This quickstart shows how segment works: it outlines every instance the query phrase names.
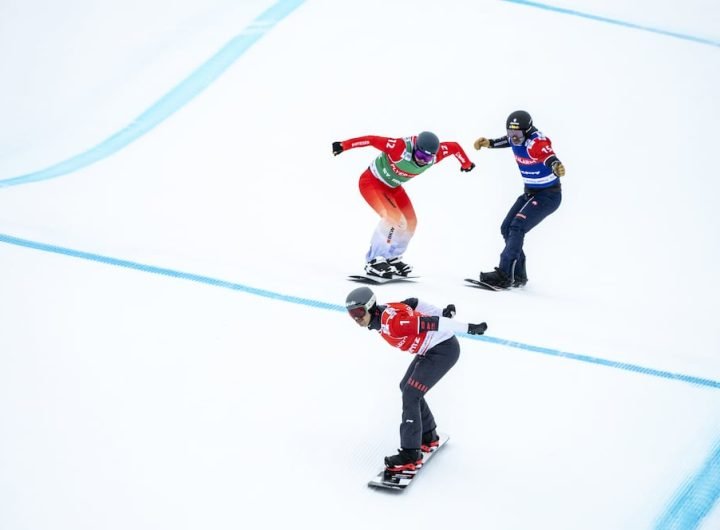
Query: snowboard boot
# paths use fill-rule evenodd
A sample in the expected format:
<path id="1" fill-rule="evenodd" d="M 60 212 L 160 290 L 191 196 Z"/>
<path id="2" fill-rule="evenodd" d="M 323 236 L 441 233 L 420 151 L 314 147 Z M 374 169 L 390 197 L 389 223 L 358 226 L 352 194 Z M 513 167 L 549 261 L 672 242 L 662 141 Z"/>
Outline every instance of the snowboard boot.
<path id="1" fill-rule="evenodd" d="M 411 273 L 413 268 L 412 266 L 401 261 L 402 255 L 397 257 L 391 258 L 387 262 L 394 268 L 394 272 L 398 275 L 406 277 Z"/>
<path id="2" fill-rule="evenodd" d="M 480 281 L 497 288 L 506 289 L 510 287 L 512 283 L 510 277 L 497 267 L 496 267 L 494 271 L 485 273 L 483 272 L 480 273 Z"/>
<path id="3" fill-rule="evenodd" d="M 421 452 L 429 453 L 439 446 L 440 437 L 437 433 L 436 428 L 431 431 L 422 434 Z"/>
<path id="4" fill-rule="evenodd" d="M 520 275 L 516 272 L 513 283 L 512 282 L 512 287 L 522 287 L 527 284 L 528 280 L 527 276 L 523 275 Z"/>
<path id="5" fill-rule="evenodd" d="M 526 262 L 524 258 L 522 261 L 516 259 L 512 264 L 512 288 L 521 287 L 527 284 L 528 280 L 526 270 Z"/>
<path id="6" fill-rule="evenodd" d="M 386 258 L 380 256 L 375 258 L 366 264 L 365 269 L 366 274 L 383 278 L 392 278 L 395 269 L 387 262 Z"/>
<path id="7" fill-rule="evenodd" d="M 389 456 L 385 457 L 385 462 L 386 470 L 390 472 L 413 471 L 422 466 L 423 457 L 420 449 L 407 449 L 401 448 L 397 455 Z"/>

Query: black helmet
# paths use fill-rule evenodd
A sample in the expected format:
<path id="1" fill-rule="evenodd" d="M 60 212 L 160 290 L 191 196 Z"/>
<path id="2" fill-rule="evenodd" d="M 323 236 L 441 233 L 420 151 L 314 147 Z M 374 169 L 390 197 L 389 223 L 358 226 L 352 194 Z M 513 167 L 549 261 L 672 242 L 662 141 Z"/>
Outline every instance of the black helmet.
<path id="1" fill-rule="evenodd" d="M 347 296 L 345 306 L 347 310 L 353 318 L 359 318 L 364 317 L 365 313 L 371 311 L 376 304 L 376 297 L 373 291 L 367 287 L 360 287 L 351 291 Z M 358 310 L 362 308 L 362 312 Z"/>
<path id="2" fill-rule="evenodd" d="M 529 131 L 530 128 L 532 128 L 533 124 L 532 118 L 529 113 L 523 110 L 519 110 L 511 113 L 508 117 L 506 121 L 506 130 L 519 130 L 525 132 Z"/>
<path id="3" fill-rule="evenodd" d="M 418 149 L 423 151 L 428 154 L 434 155 L 438 152 L 440 143 L 438 138 L 433 132 L 424 131 L 417 135 L 415 146 Z"/>

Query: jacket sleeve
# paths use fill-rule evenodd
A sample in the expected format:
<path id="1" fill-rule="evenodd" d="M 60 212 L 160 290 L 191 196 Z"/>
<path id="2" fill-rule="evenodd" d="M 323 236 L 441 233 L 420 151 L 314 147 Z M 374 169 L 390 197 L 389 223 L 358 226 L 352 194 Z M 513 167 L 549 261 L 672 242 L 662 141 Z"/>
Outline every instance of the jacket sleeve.
<path id="1" fill-rule="evenodd" d="M 425 315 L 434 316 L 441 316 L 443 310 L 431 304 L 418 300 L 417 301 L 415 308 L 417 311 Z"/>
<path id="2" fill-rule="evenodd" d="M 510 147 L 510 143 L 507 136 L 505 136 L 495 139 L 491 139 L 489 140 L 490 144 L 490 148 L 503 148 Z"/>
<path id="3" fill-rule="evenodd" d="M 360 147 L 372 146 L 394 158 L 398 158 L 405 151 L 405 141 L 401 138 L 393 138 L 371 135 L 367 135 L 342 141 L 341 145 L 344 151 Z"/>
<path id="4" fill-rule="evenodd" d="M 389 332 L 393 337 L 413 336 L 422 333 L 432 331 L 449 331 L 455 333 L 460 332 L 465 334 L 468 330 L 468 324 L 457 320 L 435 315 L 426 315 L 412 311 L 402 311 L 396 313 L 387 323 Z"/>
<path id="5" fill-rule="evenodd" d="M 528 147 L 528 153 L 533 159 L 543 163 L 544 164 L 549 167 L 558 159 L 553 149 L 550 139 L 545 137 L 534 140 Z"/>
<path id="6" fill-rule="evenodd" d="M 436 162 L 439 162 L 449 156 L 454 156 L 460 162 L 462 169 L 469 169 L 473 166 L 471 161 L 461 146 L 456 142 L 441 142 L 440 147 L 436 156 Z"/>

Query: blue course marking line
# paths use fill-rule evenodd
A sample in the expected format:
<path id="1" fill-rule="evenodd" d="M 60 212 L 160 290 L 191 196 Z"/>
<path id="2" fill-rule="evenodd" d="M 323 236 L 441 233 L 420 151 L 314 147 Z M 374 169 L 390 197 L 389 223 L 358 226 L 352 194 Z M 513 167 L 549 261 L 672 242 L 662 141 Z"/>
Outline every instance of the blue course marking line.
<path id="1" fill-rule="evenodd" d="M 0 233 L 0 242 L 51 253 L 59 254 L 120 267 L 187 280 L 281 301 L 340 312 L 345 312 L 344 306 L 311 299 L 282 294 L 211 277 L 143 264 L 130 261 L 27 240 Z M 551 349 L 488 336 L 465 336 L 469 339 L 483 341 L 517 349 L 628 371 L 660 378 L 679 381 L 705 387 L 720 388 L 720 381 L 663 371 L 632 364 L 624 363 Z"/>
<path id="2" fill-rule="evenodd" d="M 187 280 L 214 286 L 243 292 L 272 299 L 331 310 L 345 310 L 341 306 L 303 298 L 286 295 L 210 277 L 142 264 L 121 259 L 104 256 L 18 238 L 0 233 L 0 242 L 42 251 L 69 256 L 82 259 L 145 272 Z"/>
<path id="3" fill-rule="evenodd" d="M 720 381 L 716 381 L 682 374 L 648 368 L 632 364 L 613 361 L 580 354 L 577 354 L 541 347 L 490 337 L 484 337 L 485 341 L 491 342 L 505 346 L 568 359 L 604 366 L 616 369 L 634 372 L 662 378 L 681 381 L 701 386 L 716 388 L 720 388 Z"/>
<path id="4" fill-rule="evenodd" d="M 280 0 L 251 22 L 249 26 L 231 40 L 213 56 L 178 85 L 160 99 L 123 129 L 86 151 L 44 169 L 19 176 L 0 180 L 0 188 L 46 180 L 79 170 L 111 155 L 122 149 L 148 132 L 184 106 L 211 84 L 247 50 L 278 23 L 304 2 L 304 0 Z"/>
<path id="5" fill-rule="evenodd" d="M 720 498 L 720 440 L 715 446 L 710 456 L 697 473 L 684 482 L 665 513 L 660 518 L 655 528 L 657 530 L 696 530 L 704 518 L 710 511 L 713 506 Z"/>
<path id="6" fill-rule="evenodd" d="M 580 17 L 630 28 L 654 33 L 694 42 L 711 46 L 720 47 L 720 41 L 684 34 L 637 24 L 629 22 L 590 14 L 527 0 L 501 0 L 506 2 L 519 4 Z"/>

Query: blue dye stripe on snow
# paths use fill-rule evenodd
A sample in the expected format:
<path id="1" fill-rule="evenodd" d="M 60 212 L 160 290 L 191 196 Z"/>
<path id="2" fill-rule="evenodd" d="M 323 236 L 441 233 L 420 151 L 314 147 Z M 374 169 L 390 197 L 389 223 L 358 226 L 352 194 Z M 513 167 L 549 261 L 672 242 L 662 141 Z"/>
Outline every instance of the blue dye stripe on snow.
<path id="1" fill-rule="evenodd" d="M 616 369 L 639 373 L 661 378 L 681 381 L 697 385 L 715 388 L 720 388 L 720 381 L 717 381 L 676 373 L 654 369 L 632 364 L 613 361 L 580 354 L 571 353 L 507 340 L 490 337 L 484 337 L 484 341 L 491 342 L 505 346 L 568 359 L 604 366 Z"/>
<path id="2" fill-rule="evenodd" d="M 344 306 L 311 299 L 287 295 L 211 277 L 143 264 L 130 261 L 18 238 L 10 235 L 0 234 L 0 242 L 28 248 L 141 271 L 149 273 L 162 275 L 242 292 L 271 299 L 340 312 L 345 312 Z M 682 374 L 658 370 L 641 366 L 556 350 L 488 336 L 474 336 L 466 335 L 466 338 L 483 341 L 517 349 L 633 372 L 660 378 L 679 381 L 705 387 L 720 388 L 720 381 L 711 380 Z"/>
<path id="3" fill-rule="evenodd" d="M 716 40 L 708 39 L 692 35 L 678 33 L 662 29 L 645 26 L 629 22 L 585 13 L 570 9 L 563 8 L 526 0 L 502 0 L 502 1 L 524 5 L 593 20 L 625 27 L 654 33 L 694 42 L 711 46 L 720 47 L 720 41 Z"/>
<path id="4" fill-rule="evenodd" d="M 151 130 L 184 106 L 211 84 L 257 41 L 305 1 L 303 0 L 280 0 L 252 21 L 250 25 L 232 39 L 212 57 L 174 88 L 124 128 L 90 149 L 47 168 L 16 177 L 0 180 L 0 187 L 6 187 L 51 179 L 86 167 L 119 151 Z"/>
<path id="5" fill-rule="evenodd" d="M 717 442 L 710 456 L 695 475 L 684 482 L 665 513 L 660 518 L 655 528 L 657 530 L 695 530 L 700 527 L 701 522 L 720 498 L 720 442 Z"/>
<path id="6" fill-rule="evenodd" d="M 251 294 L 277 300 L 326 309 L 337 310 L 345 310 L 341 306 L 293 296 L 285 295 L 266 290 L 201 275 L 183 272 L 165 268 L 142 264 L 130 261 L 61 247 L 18 238 L 0 233 L 0 242 L 6 243 L 28 248 L 82 259 L 140 271 L 192 281 L 222 288 L 245 292 Z"/>

